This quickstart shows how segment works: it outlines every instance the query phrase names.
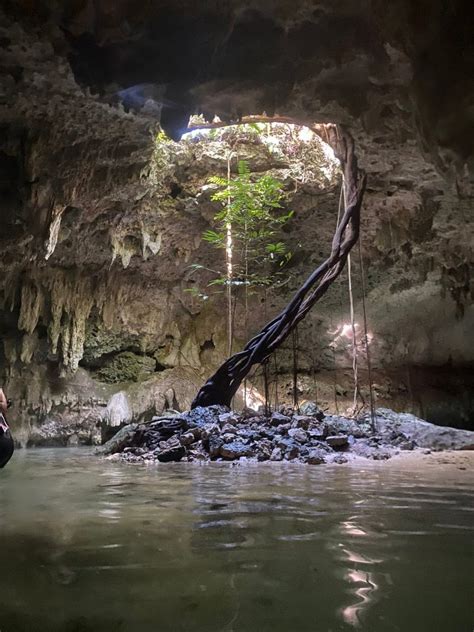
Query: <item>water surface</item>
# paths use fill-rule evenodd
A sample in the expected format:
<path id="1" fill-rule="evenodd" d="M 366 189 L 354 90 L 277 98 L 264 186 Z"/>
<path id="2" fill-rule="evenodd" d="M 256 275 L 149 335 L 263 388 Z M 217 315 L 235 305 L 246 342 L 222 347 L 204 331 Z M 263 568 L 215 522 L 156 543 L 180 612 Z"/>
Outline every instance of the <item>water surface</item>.
<path id="1" fill-rule="evenodd" d="M 358 630 L 366 632 L 472 632 L 472 605 L 473 479 L 470 471 L 457 471 L 441 477 L 434 467 L 427 471 L 395 469 L 379 463 L 365 466 L 283 466 L 279 464 L 242 467 L 182 464 L 141 467 L 96 460 L 86 450 L 19 450 L 9 466 L 0 472 L 0 632 L 81 632 L 91 631 L 150 632 L 332 632 Z"/>

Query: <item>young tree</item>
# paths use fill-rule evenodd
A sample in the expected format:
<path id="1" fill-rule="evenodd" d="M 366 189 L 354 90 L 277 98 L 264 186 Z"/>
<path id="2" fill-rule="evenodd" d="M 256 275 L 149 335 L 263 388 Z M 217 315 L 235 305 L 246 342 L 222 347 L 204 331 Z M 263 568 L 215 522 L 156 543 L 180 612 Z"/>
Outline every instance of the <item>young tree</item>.
<path id="1" fill-rule="evenodd" d="M 226 272 L 214 271 L 215 277 L 209 282 L 209 286 L 222 286 L 226 288 L 227 299 L 229 354 L 232 350 L 233 318 L 233 300 L 238 290 L 243 289 L 245 312 L 245 329 L 247 334 L 248 298 L 251 293 L 270 285 L 275 286 L 282 275 L 281 269 L 291 256 L 285 245 L 278 237 L 282 227 L 292 217 L 292 212 L 278 214 L 278 209 L 282 209 L 282 199 L 284 195 L 281 182 L 268 173 L 254 179 L 246 161 L 240 160 L 237 166 L 238 173 L 234 178 L 230 178 L 230 168 L 227 179 L 219 176 L 213 176 L 208 181 L 216 187 L 211 199 L 221 204 L 222 208 L 214 217 L 215 227 L 204 232 L 203 239 L 217 248 L 225 251 Z"/>

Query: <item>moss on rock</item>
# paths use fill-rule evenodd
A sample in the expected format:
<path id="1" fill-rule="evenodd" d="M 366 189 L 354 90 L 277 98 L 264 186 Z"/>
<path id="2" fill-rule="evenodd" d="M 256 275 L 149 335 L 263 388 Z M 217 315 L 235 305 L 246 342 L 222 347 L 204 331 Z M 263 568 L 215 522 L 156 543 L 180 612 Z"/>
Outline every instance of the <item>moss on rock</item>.
<path id="1" fill-rule="evenodd" d="M 109 383 L 132 382 L 137 382 L 148 378 L 151 374 L 155 372 L 157 364 L 155 359 L 151 357 L 136 354 L 130 351 L 124 351 L 114 356 L 104 363 L 104 364 L 97 372 L 97 377 L 102 381 Z"/>

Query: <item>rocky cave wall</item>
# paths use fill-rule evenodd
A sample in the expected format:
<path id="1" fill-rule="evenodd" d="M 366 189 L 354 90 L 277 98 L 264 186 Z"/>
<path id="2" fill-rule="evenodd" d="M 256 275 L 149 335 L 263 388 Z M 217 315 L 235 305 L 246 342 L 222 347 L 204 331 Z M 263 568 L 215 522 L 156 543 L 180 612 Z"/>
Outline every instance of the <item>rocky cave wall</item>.
<path id="1" fill-rule="evenodd" d="M 367 302 L 378 401 L 413 410 L 435 420 L 462 425 L 472 424 L 473 334 L 472 277 L 473 210 L 472 199 L 472 75 L 469 71 L 469 22 L 457 3 L 427 3 L 332 2 L 217 3 L 167 2 L 136 3 L 80 0 L 67 5 L 48 0 L 3 2 L 0 24 L 0 143 L 1 337 L 0 361 L 4 382 L 15 403 L 16 435 L 25 443 L 95 441 L 103 418 L 115 423 L 173 406 L 186 407 L 208 371 L 223 357 L 225 334 L 219 306 L 202 305 L 184 291 L 191 284 L 189 264 L 215 257 L 199 239 L 214 210 L 201 188 L 210 168 L 224 170 L 223 156 L 207 155 L 204 146 L 154 142 L 159 124 L 177 140 L 193 112 L 231 122 L 246 114 L 284 115 L 302 123 L 333 122 L 345 125 L 355 137 L 360 162 L 369 175 L 362 222 L 362 256 L 367 277 Z M 347 278 L 342 278 L 299 331 L 300 398 L 317 397 L 326 407 L 345 406 L 351 399 L 350 357 L 344 345 L 331 348 L 336 328 L 348 320 Z M 302 187 L 287 202 L 296 211 L 290 238 L 296 247 L 294 287 L 326 253 L 335 223 L 338 192 Z M 280 398 L 288 397 L 291 350 L 283 350 L 278 357 Z M 255 328 L 287 299 L 276 292 L 263 307 L 255 306 Z M 356 252 L 353 263 L 357 312 L 360 318 L 360 277 Z"/>

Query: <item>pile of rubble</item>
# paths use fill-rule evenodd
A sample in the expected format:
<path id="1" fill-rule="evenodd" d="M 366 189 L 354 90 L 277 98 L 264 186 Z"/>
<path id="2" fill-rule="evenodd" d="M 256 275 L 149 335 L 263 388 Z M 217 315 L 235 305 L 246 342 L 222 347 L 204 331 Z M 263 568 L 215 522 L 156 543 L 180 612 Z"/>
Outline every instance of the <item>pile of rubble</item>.
<path id="1" fill-rule="evenodd" d="M 312 464 L 319 464 L 327 462 L 344 463 L 356 456 L 379 460 L 387 459 L 402 450 L 411 450 L 415 448 L 444 449 L 468 449 L 474 447 L 474 432 L 435 426 L 408 414 L 394 412 L 388 409 L 378 409 L 373 424 L 369 414 L 357 420 L 339 416 L 326 415 L 312 402 L 306 402 L 298 412 L 285 406 L 267 416 L 249 409 L 237 414 L 222 406 L 199 407 L 186 413 L 169 412 L 146 423 L 126 425 L 108 442 L 96 451 L 103 455 L 119 455 L 114 457 L 131 462 L 222 461 L 288 461 Z"/>

